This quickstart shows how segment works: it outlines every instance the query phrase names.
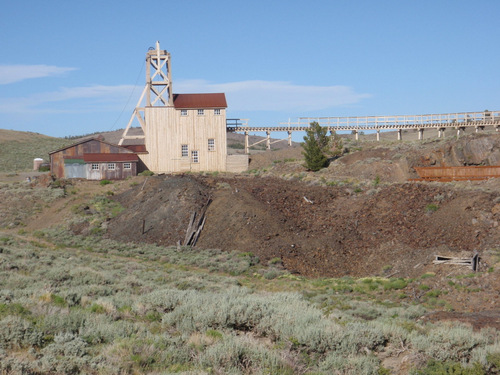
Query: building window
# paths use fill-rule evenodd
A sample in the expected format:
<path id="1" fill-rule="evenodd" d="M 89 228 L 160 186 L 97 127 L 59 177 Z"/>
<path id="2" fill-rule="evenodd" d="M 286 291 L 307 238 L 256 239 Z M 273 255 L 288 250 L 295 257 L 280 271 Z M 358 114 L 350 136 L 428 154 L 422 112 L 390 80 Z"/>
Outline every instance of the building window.
<path id="1" fill-rule="evenodd" d="M 199 160 L 198 151 L 191 151 L 191 162 L 194 163 L 199 163 Z"/>
<path id="2" fill-rule="evenodd" d="M 221 109 L 214 109 L 214 115 L 221 115 Z"/>
<path id="3" fill-rule="evenodd" d="M 108 163 L 107 165 L 107 169 L 110 170 L 115 170 L 115 163 Z"/>
<path id="4" fill-rule="evenodd" d="M 215 151 L 215 139 L 208 139 L 208 151 Z"/>
<path id="5" fill-rule="evenodd" d="M 199 116 L 203 116 L 204 114 L 204 109 L 199 109 L 198 108 L 197 113 Z"/>
<path id="6" fill-rule="evenodd" d="M 181 109 L 181 116 L 187 116 L 188 114 L 188 113 L 187 109 Z"/>
<path id="7" fill-rule="evenodd" d="M 93 170 L 99 170 L 99 164 L 95 163 L 92 163 L 91 168 Z"/>
<path id="8" fill-rule="evenodd" d="M 124 169 L 130 170 L 131 168 L 131 163 L 124 163 L 123 166 Z"/>
<path id="9" fill-rule="evenodd" d="M 181 157 L 188 157 L 188 145 L 184 144 L 182 145 L 181 146 Z"/>

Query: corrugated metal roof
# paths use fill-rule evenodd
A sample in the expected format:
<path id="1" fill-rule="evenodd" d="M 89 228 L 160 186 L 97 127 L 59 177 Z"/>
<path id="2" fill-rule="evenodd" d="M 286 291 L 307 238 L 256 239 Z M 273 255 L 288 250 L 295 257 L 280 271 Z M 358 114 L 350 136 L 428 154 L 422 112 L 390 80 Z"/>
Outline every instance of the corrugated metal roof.
<path id="1" fill-rule="evenodd" d="M 91 162 L 138 162 L 138 155 L 131 153 L 86 153 L 83 157 L 84 161 L 88 163 Z"/>
<path id="2" fill-rule="evenodd" d="M 220 108 L 227 108 L 227 104 L 226 99 L 224 93 L 207 93 L 203 94 L 173 94 L 174 107 L 177 109 L 193 109 Z"/>

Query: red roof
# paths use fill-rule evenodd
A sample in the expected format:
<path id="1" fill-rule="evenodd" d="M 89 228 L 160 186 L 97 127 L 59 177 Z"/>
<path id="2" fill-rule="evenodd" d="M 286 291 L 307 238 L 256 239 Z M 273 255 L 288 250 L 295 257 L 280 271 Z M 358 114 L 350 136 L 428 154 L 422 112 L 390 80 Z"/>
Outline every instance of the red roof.
<path id="1" fill-rule="evenodd" d="M 174 107 L 177 109 L 193 109 L 220 108 L 227 108 L 227 104 L 226 99 L 224 93 L 208 93 L 204 94 L 173 94 Z"/>
<path id="2" fill-rule="evenodd" d="M 93 162 L 138 162 L 138 155 L 131 153 L 87 153 L 82 157 L 86 163 Z"/>

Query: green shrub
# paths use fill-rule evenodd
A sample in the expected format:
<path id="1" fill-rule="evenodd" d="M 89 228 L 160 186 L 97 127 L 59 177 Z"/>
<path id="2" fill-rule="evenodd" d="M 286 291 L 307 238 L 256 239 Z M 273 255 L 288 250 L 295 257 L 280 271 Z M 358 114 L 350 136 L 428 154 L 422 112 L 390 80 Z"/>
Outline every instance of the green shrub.
<path id="1" fill-rule="evenodd" d="M 476 364 L 471 367 L 463 367 L 460 363 L 454 362 L 442 362 L 432 359 L 427 363 L 426 367 L 413 373 L 415 375 L 476 375 L 485 375 L 487 374 L 479 364 Z"/>
<path id="2" fill-rule="evenodd" d="M 53 294 L 51 294 L 51 300 L 53 304 L 60 307 L 64 307 L 67 306 L 67 302 L 66 301 L 63 297 Z"/>
<path id="3" fill-rule="evenodd" d="M 427 204 L 425 208 L 426 212 L 434 212 L 438 210 L 439 206 L 435 204 L 430 203 L 432 204 Z"/>
<path id="4" fill-rule="evenodd" d="M 0 319 L 8 315 L 17 315 L 23 317 L 29 316 L 31 313 L 29 310 L 19 303 L 10 303 L 8 304 L 0 303 Z"/>
<path id="5" fill-rule="evenodd" d="M 110 184 L 111 184 L 113 183 L 109 180 L 103 179 L 105 180 L 101 180 L 100 183 L 101 187 L 102 186 Z"/>
<path id="6" fill-rule="evenodd" d="M 206 336 L 210 337 L 217 340 L 222 339 L 223 335 L 219 331 L 211 329 L 210 329 L 205 332 Z"/>
<path id="7" fill-rule="evenodd" d="M 391 279 L 385 282 L 384 285 L 384 290 L 396 290 L 403 289 L 407 286 L 408 282 L 405 280 L 401 278 L 397 279 Z"/>
<path id="8" fill-rule="evenodd" d="M 413 331 L 410 335 L 410 339 L 414 348 L 424 353 L 431 358 L 441 362 L 452 361 L 469 361 L 473 351 L 476 347 L 487 344 L 488 338 L 481 334 L 473 332 L 471 328 L 463 325 L 451 325 L 447 324 L 434 327 L 428 331 L 426 335 L 417 334 Z"/>
<path id="9" fill-rule="evenodd" d="M 272 268 L 265 272 L 264 275 L 263 275 L 265 279 L 270 280 L 277 278 L 281 273 L 280 271 L 274 268 Z"/>
<path id="10" fill-rule="evenodd" d="M 144 170 L 146 171 L 143 171 L 137 174 L 140 176 L 153 176 L 154 174 L 155 173 L 149 170 Z"/>
<path id="11" fill-rule="evenodd" d="M 0 320 L 0 348 L 24 348 L 32 346 L 39 347 L 43 344 L 43 334 L 35 328 L 31 322 L 19 316 L 8 316 Z"/>
<path id="12" fill-rule="evenodd" d="M 328 355 L 320 365 L 321 370 L 330 373 L 348 374 L 365 375 L 377 375 L 380 361 L 374 356 L 358 356 L 348 357 L 342 356 L 337 353 L 333 353 Z"/>
<path id="13" fill-rule="evenodd" d="M 78 336 L 72 333 L 61 333 L 54 336 L 54 342 L 43 349 L 44 354 L 50 353 L 54 355 L 67 357 L 70 356 L 82 357 L 88 353 L 88 344 Z"/>

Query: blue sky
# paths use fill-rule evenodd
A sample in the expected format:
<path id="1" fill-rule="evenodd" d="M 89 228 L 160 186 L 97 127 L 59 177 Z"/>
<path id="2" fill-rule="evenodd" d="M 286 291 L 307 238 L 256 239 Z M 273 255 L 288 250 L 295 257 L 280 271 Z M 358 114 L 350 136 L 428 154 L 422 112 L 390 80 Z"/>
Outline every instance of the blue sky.
<path id="1" fill-rule="evenodd" d="M 36 132 L 58 137 L 125 128 L 145 84 L 145 53 L 157 41 L 172 54 L 173 89 L 175 93 L 226 92 L 229 117 L 250 118 L 249 126 L 269 126 L 302 116 L 344 116 L 421 114 L 492 110 L 500 110 L 500 0 L 347 1 L 280 1 L 198 0 L 145 2 L 141 1 L 69 0 L 26 1 L 3 2 L 0 34 L 0 128 Z"/>

